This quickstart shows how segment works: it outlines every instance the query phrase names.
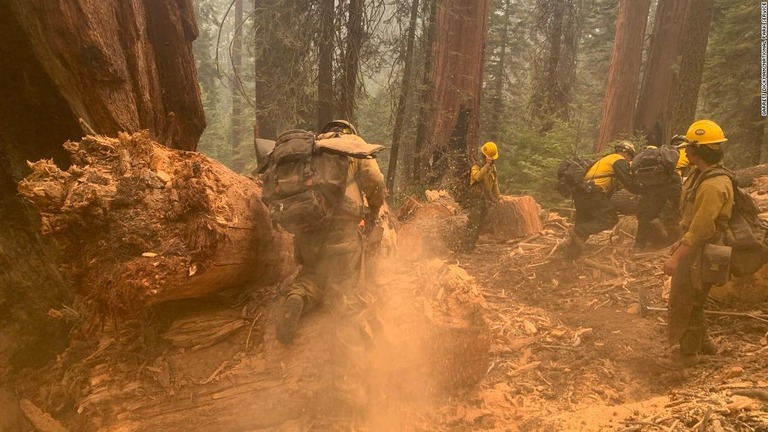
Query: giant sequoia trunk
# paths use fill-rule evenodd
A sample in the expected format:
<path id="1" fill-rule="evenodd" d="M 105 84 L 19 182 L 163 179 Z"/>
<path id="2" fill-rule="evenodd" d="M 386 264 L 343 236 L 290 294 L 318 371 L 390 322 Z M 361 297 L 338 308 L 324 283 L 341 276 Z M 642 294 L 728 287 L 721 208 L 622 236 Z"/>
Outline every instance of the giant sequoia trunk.
<path id="1" fill-rule="evenodd" d="M 191 1 L 116 0 L 51 2 L 44 0 L 0 0 L 0 56 L 4 60 L 0 72 L 0 157 L 0 212 L 6 222 L 0 229 L 0 292 L 4 332 L 18 329 L 30 339 L 5 338 L 0 350 L 0 366 L 4 366 L 13 351 L 18 366 L 32 366 L 32 360 L 54 355 L 58 347 L 50 341 L 66 342 L 46 314 L 48 309 L 70 303 L 67 285 L 57 271 L 56 255 L 39 233 L 36 219 L 15 194 L 15 185 L 28 171 L 25 161 L 52 157 L 64 166 L 68 163 L 60 144 L 82 135 L 77 118 L 82 118 L 100 133 L 116 135 L 118 131 L 149 130 L 151 135 L 168 146 L 193 150 L 205 126 L 191 44 L 198 34 Z"/>
<path id="2" fill-rule="evenodd" d="M 482 85 L 483 49 L 487 25 L 488 0 L 475 0 L 469 1 L 449 0 L 438 4 L 435 29 L 435 40 L 432 49 L 432 66 L 430 74 L 433 90 L 431 94 L 432 114 L 428 123 L 425 145 L 421 150 L 421 163 L 429 163 L 429 168 L 422 167 L 421 172 L 432 176 L 425 179 L 427 184 L 437 185 L 446 173 L 451 177 L 456 178 L 469 169 L 478 141 L 479 106 Z"/>
<path id="3" fill-rule="evenodd" d="M 660 0 L 657 9 L 652 38 L 642 87 L 636 113 L 634 128 L 644 131 L 649 144 L 658 145 L 666 143 L 672 135 L 684 132 L 692 121 L 695 113 L 712 13 L 712 0 L 694 2 L 689 0 Z"/>
<path id="4" fill-rule="evenodd" d="M 608 79 L 603 107 L 600 131 L 598 139 L 595 144 L 595 153 L 599 153 L 610 142 L 618 138 L 628 138 L 633 133 L 633 119 L 642 55 L 643 44 L 647 19 L 651 0 L 624 0 L 619 3 L 619 9 Z"/>

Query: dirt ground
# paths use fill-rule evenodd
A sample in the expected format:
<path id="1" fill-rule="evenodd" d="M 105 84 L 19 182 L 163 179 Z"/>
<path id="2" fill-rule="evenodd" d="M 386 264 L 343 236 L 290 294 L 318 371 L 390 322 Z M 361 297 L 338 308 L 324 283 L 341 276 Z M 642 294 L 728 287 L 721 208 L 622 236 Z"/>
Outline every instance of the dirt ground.
<path id="1" fill-rule="evenodd" d="M 629 258 L 630 239 L 620 227 L 615 235 L 606 232 L 590 239 L 586 253 L 577 261 L 564 260 L 553 249 L 563 234 L 564 220 L 552 214 L 543 231 L 533 236 L 501 242 L 485 235 L 472 253 L 438 252 L 438 256 L 416 260 L 407 253 L 378 264 L 379 286 L 400 289 L 394 296 L 401 303 L 413 302 L 405 292 L 441 291 L 432 273 L 451 274 L 483 303 L 490 340 L 490 361 L 478 384 L 429 398 L 402 398 L 394 391 L 376 401 L 365 416 L 329 417 L 298 412 L 294 418 L 277 426 L 261 426 L 253 408 L 265 401 L 247 395 L 232 399 L 238 406 L 229 406 L 223 395 L 251 382 L 248 377 L 279 367 L 288 372 L 301 361 L 311 362 L 311 352 L 281 347 L 273 336 L 273 307 L 279 300 L 275 289 L 255 297 L 239 295 L 158 306 L 140 338 L 115 340 L 108 324 L 98 342 L 72 346 L 52 368 L 24 375 L 15 395 L 0 394 L 0 430 L 60 430 L 53 426 L 36 429 L 22 419 L 17 398 L 28 399 L 52 417 L 72 431 L 113 430 L 164 430 L 120 420 L 174 414 L 173 424 L 195 424 L 198 430 L 233 431 L 282 430 L 423 431 L 768 431 L 768 359 L 768 320 L 757 317 L 709 316 L 710 332 L 719 348 L 718 355 L 703 357 L 700 364 L 684 369 L 674 364 L 674 348 L 665 347 L 665 313 L 653 311 L 645 317 L 639 315 L 638 292 L 644 290 L 652 306 L 665 307 L 664 288 L 668 281 L 661 270 L 665 249 Z M 766 274 L 740 283 L 736 288 L 714 289 L 708 309 L 759 313 L 768 313 Z M 194 324 L 212 335 L 195 336 L 208 342 L 192 349 L 169 345 L 169 328 L 185 329 Z M 404 388 L 418 379 L 419 370 L 402 370 L 388 376 Z M 401 345 L 388 353 L 390 361 L 402 361 L 409 347 Z M 273 396 L 294 392 L 306 375 L 288 387 L 271 389 Z M 195 399 L 211 395 L 208 408 L 195 406 Z M 322 317 L 312 316 L 301 325 L 311 329 Z M 410 359 L 413 365 L 447 359 Z M 434 313 L 425 309 L 420 316 Z M 275 365 L 275 357 L 285 362 Z"/>
<path id="2" fill-rule="evenodd" d="M 552 251 L 561 230 L 556 228 L 522 242 L 482 242 L 472 254 L 457 254 L 448 259 L 469 270 L 483 289 L 493 333 L 492 364 L 480 385 L 442 406 L 436 430 L 563 431 L 732 431 L 767 430 L 768 374 L 765 357 L 768 320 L 730 316 L 708 317 L 709 330 L 719 348 L 718 355 L 702 357 L 701 364 L 683 369 L 674 362 L 675 348 L 666 348 L 665 312 L 651 312 L 646 318 L 639 315 L 638 290 L 645 290 L 652 306 L 664 307 L 663 289 L 668 282 L 661 269 L 667 250 L 660 250 L 632 259 L 627 255 L 632 242 L 606 232 L 590 239 L 588 251 L 577 262 L 565 260 Z M 737 291 L 714 288 L 712 297 L 728 299 L 728 305 L 711 299 L 709 309 L 760 313 L 768 309 L 765 279 L 741 283 L 754 286 Z M 594 268 L 605 263 L 614 271 L 610 272 Z"/>

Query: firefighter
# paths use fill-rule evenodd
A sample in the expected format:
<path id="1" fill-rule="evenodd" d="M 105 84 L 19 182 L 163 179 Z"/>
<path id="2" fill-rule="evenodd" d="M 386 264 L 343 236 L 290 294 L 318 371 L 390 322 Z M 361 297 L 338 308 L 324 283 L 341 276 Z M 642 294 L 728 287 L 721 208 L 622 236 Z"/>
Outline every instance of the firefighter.
<path id="1" fill-rule="evenodd" d="M 344 197 L 333 213 L 333 221 L 325 228 L 296 234 L 294 238 L 294 255 L 300 269 L 285 297 L 281 312 L 278 317 L 276 331 L 278 340 L 285 344 L 291 344 L 296 333 L 300 317 L 319 304 L 328 286 L 338 287 L 352 285 L 358 280 L 362 253 L 362 241 L 358 227 L 365 213 L 364 202 L 368 203 L 368 211 L 365 217 L 368 227 L 375 227 L 375 220 L 386 198 L 386 189 L 382 174 L 375 159 L 361 159 L 349 157 L 346 192 Z M 351 123 L 343 120 L 335 120 L 324 127 L 317 139 L 324 139 L 341 136 L 345 136 L 349 139 L 357 139 L 364 143 Z"/>
<path id="2" fill-rule="evenodd" d="M 622 186 L 635 194 L 637 190 L 629 171 L 629 164 L 635 154 L 635 147 L 630 141 L 622 141 L 614 146 L 614 152 L 600 159 L 590 167 L 584 177 L 587 187 L 574 190 L 573 197 L 574 205 L 576 210 L 574 227 L 569 230 L 569 238 L 564 244 L 565 257 L 569 259 L 576 259 L 586 247 L 585 242 L 592 235 L 614 227 L 618 221 L 618 215 L 613 205 L 610 201 L 610 196 Z"/>
<path id="3" fill-rule="evenodd" d="M 320 228 L 294 234 L 294 256 L 300 270 L 288 289 L 277 315 L 276 338 L 284 345 L 292 345 L 302 317 L 321 303 L 327 305 L 337 319 L 332 334 L 323 337 L 333 353 L 331 369 L 332 391 L 328 396 L 342 406 L 356 410 L 368 409 L 369 399 L 367 382 L 370 366 L 366 356 L 366 348 L 371 345 L 366 329 L 372 328 L 373 312 L 369 306 L 371 302 L 361 276 L 363 261 L 363 240 L 359 226 L 364 218 L 366 230 L 375 226 L 375 221 L 386 196 L 386 188 L 382 174 L 375 159 L 347 156 L 348 164 L 336 168 L 348 170 L 339 177 L 347 179 L 343 199 L 333 208 L 331 220 Z M 326 125 L 317 137 L 318 141 L 340 138 L 351 144 L 360 143 L 360 149 L 367 145 L 351 123 L 341 120 L 337 120 Z M 367 201 L 368 213 L 364 207 Z"/>
<path id="4" fill-rule="evenodd" d="M 672 247 L 672 255 L 664 262 L 664 272 L 672 277 L 668 311 L 668 341 L 671 346 L 679 343 L 682 364 L 687 366 L 698 362 L 698 354 L 714 354 L 718 350 L 707 334 L 704 309 L 712 283 L 703 281 L 702 260 L 704 246 L 718 239 L 718 221 L 730 219 L 734 200 L 734 192 L 730 178 L 724 175 L 707 177 L 708 172 L 722 167 L 723 152 L 721 145 L 727 140 L 721 127 L 711 120 L 698 120 L 691 125 L 686 134 L 687 141 L 679 146 L 685 148 L 688 159 L 693 168 L 683 184 L 682 197 L 682 219 L 681 223 L 682 239 Z"/>
<path id="5" fill-rule="evenodd" d="M 680 174 L 681 160 L 687 161 L 683 149 L 676 148 L 685 140 L 685 136 L 675 135 L 671 140 L 669 145 L 658 148 L 650 145 L 633 160 L 631 170 L 638 187 L 639 197 L 637 208 L 637 231 L 633 247 L 633 255 L 642 252 L 649 244 L 659 243 L 663 246 L 668 245 L 677 240 L 679 236 L 679 229 L 680 215 L 679 211 L 681 188 L 682 183 Z"/>
<path id="6" fill-rule="evenodd" d="M 480 148 L 483 158 L 482 162 L 476 163 L 471 167 L 469 182 L 470 191 L 469 212 L 465 235 L 459 249 L 463 252 L 467 252 L 473 250 L 480 235 L 481 230 L 487 223 L 489 210 L 489 206 L 500 201 L 500 195 L 497 171 L 495 163 L 499 156 L 497 145 L 493 142 L 488 141 Z"/>

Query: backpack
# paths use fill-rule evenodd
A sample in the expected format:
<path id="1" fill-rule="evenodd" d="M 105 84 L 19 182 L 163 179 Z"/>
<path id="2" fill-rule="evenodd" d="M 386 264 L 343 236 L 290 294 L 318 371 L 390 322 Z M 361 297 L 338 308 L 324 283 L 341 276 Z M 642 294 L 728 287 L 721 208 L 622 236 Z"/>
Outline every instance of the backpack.
<path id="1" fill-rule="evenodd" d="M 666 183 L 676 174 L 675 170 L 679 157 L 679 150 L 666 146 L 654 148 L 647 148 L 642 151 L 633 158 L 630 168 L 630 172 L 633 176 L 636 183 L 642 186 L 652 186 Z"/>
<path id="2" fill-rule="evenodd" d="M 718 229 L 723 232 L 723 243 L 732 248 L 730 267 L 730 274 L 737 277 L 747 276 L 755 273 L 768 262 L 768 221 L 759 217 L 760 211 L 756 201 L 745 191 L 739 187 L 734 175 L 730 170 L 716 168 L 701 176 L 693 186 L 694 190 L 690 196 L 695 198 L 695 190 L 703 180 L 714 177 L 724 175 L 729 177 L 732 183 L 734 194 L 734 202 L 731 218 L 727 221 L 718 221 Z"/>
<path id="3" fill-rule="evenodd" d="M 573 158 L 564 160 L 560 164 L 557 171 L 557 178 L 556 191 L 566 198 L 570 198 L 577 189 L 581 189 L 586 191 L 590 190 L 589 185 L 584 180 L 586 173 L 598 160 L 589 160 L 581 156 L 577 156 Z"/>
<path id="4" fill-rule="evenodd" d="M 262 200 L 268 208 L 272 220 L 280 225 L 288 232 L 296 234 L 325 227 L 330 222 L 335 208 L 342 202 L 346 188 L 349 165 L 349 160 L 346 154 L 326 150 L 317 146 L 315 134 L 301 130 L 291 130 L 280 134 L 274 148 L 258 171 L 262 176 L 263 185 Z"/>

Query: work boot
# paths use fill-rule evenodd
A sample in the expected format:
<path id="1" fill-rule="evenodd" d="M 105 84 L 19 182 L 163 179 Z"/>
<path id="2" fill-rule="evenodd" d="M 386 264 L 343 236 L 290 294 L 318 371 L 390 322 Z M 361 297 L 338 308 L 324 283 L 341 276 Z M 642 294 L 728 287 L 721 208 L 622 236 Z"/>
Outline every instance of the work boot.
<path id="1" fill-rule="evenodd" d="M 667 239 L 668 237 L 668 233 L 664 224 L 659 218 L 653 218 L 649 223 L 662 239 Z"/>
<path id="2" fill-rule="evenodd" d="M 586 249 L 586 245 L 584 241 L 578 236 L 572 228 L 568 228 L 568 239 L 564 245 L 564 252 L 565 258 L 570 259 L 574 259 L 578 258 L 583 250 Z"/>
<path id="3" fill-rule="evenodd" d="M 573 229 L 574 228 L 569 228 L 568 231 L 570 239 L 571 244 L 580 252 L 586 249 L 586 245 L 584 241 L 579 237 Z"/>
<path id="4" fill-rule="evenodd" d="M 702 328 L 689 328 L 683 335 L 679 343 L 680 349 L 679 353 L 680 355 L 679 362 L 684 366 L 688 366 L 696 364 L 699 362 L 698 354 L 702 349 L 702 343 L 704 338 Z"/>
<path id="5" fill-rule="evenodd" d="M 278 340 L 285 345 L 291 344 L 293 342 L 301 315 L 304 308 L 304 302 L 301 296 L 293 294 L 287 297 L 284 302 L 277 317 L 276 328 L 276 335 Z"/>

